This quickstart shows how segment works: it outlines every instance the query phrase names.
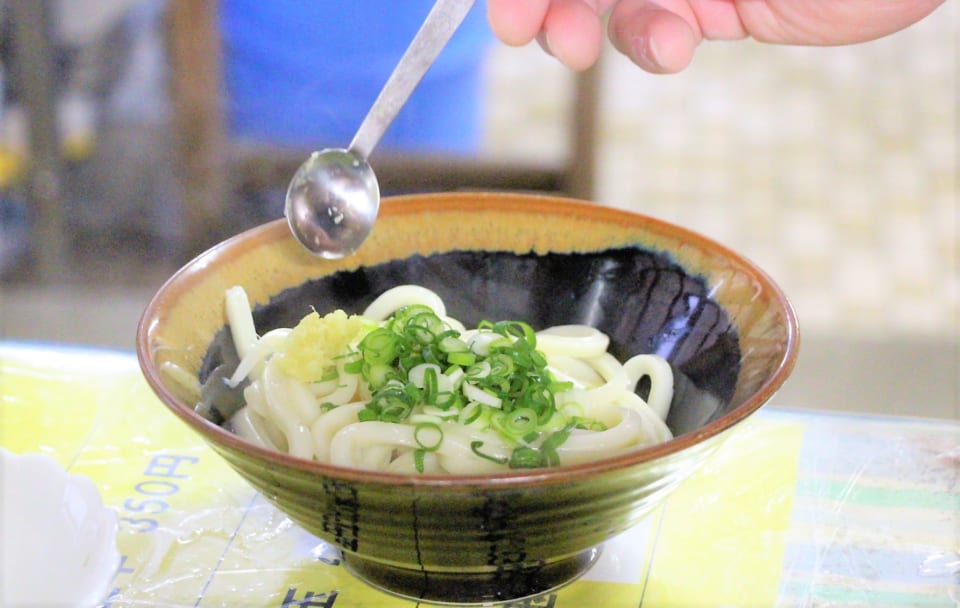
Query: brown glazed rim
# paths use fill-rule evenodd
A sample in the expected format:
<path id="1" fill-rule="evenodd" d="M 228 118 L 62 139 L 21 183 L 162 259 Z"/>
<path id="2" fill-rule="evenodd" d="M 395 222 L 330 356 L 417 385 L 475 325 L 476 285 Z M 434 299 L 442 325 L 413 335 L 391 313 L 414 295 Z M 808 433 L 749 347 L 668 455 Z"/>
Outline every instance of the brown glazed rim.
<path id="1" fill-rule="evenodd" d="M 466 211 L 483 202 L 483 211 L 517 211 L 585 217 L 624 226 L 634 226 L 641 222 L 645 230 L 680 241 L 696 243 L 699 248 L 715 256 L 727 259 L 766 291 L 783 313 L 787 341 L 777 369 L 757 391 L 737 407 L 703 427 L 666 442 L 607 459 L 549 469 L 538 469 L 483 475 L 456 476 L 446 475 L 414 475 L 365 471 L 306 460 L 257 446 L 205 419 L 180 400 L 166 387 L 154 362 L 150 342 L 151 326 L 164 304 L 190 288 L 202 271 L 234 253 L 276 240 L 289 231 L 283 218 L 254 228 L 219 243 L 189 262 L 166 281 L 145 308 L 137 329 L 136 350 L 142 372 L 150 386 L 172 412 L 208 441 L 226 449 L 271 465 L 351 482 L 413 488 L 455 489 L 474 488 L 506 489 L 586 480 L 591 477 L 623 470 L 689 449 L 731 428 L 755 412 L 774 395 L 792 371 L 799 349 L 798 323 L 795 312 L 786 296 L 765 272 L 740 254 L 700 234 L 648 216 L 576 200 L 550 196 L 495 193 L 441 193 L 384 198 L 380 218 L 425 212 Z"/>

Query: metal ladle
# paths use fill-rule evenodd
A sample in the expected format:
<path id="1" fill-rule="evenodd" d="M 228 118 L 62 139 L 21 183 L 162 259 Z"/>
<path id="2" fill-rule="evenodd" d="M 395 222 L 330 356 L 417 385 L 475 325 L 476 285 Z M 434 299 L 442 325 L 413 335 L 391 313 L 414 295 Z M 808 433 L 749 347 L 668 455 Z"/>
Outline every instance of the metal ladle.
<path id="1" fill-rule="evenodd" d="M 291 230 L 299 242 L 311 253 L 327 259 L 337 259 L 352 254 L 367 238 L 377 217 L 380 204 L 379 186 L 373 170 L 367 160 L 372 151 L 420 81 L 466 16 L 476 0 L 438 0 L 433 7 L 361 124 L 348 149 L 336 148 L 313 152 L 294 174 L 287 191 L 284 212 Z"/>

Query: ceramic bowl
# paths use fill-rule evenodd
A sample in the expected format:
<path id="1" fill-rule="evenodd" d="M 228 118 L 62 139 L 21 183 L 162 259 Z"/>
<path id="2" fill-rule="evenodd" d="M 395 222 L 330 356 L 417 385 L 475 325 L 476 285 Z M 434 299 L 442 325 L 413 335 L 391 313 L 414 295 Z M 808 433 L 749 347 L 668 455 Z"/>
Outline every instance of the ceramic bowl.
<path id="1" fill-rule="evenodd" d="M 185 266 L 160 289 L 143 314 L 136 343 L 142 370 L 160 399 L 259 491 L 295 522 L 342 550 L 345 565 L 362 580 L 396 594 L 435 602 L 476 603 L 503 601 L 542 593 L 572 580 L 591 566 L 603 541 L 631 527 L 706 459 L 742 421 L 767 402 L 792 371 L 798 346 L 796 317 L 782 291 L 760 269 L 733 251 L 687 230 L 635 214 L 571 200 L 519 194 L 464 193 L 400 197 L 386 200 L 369 241 L 352 257 L 331 262 L 310 256 L 291 237 L 282 220 L 258 227 L 217 245 Z M 384 289 L 407 282 L 426 286 L 443 297 L 449 313 L 469 325 L 483 319 L 522 319 L 537 327 L 567 323 L 589 323 L 611 336 L 611 352 L 620 358 L 643 352 L 661 354 L 671 362 L 677 383 L 668 424 L 676 436 L 671 441 L 621 456 L 580 465 L 485 476 L 406 476 L 340 468 L 272 452 L 244 441 L 193 410 L 200 397 L 195 382 L 180 382 L 164 368 L 176 367 L 203 381 L 235 364 L 236 355 L 225 327 L 224 291 L 242 284 L 254 304 L 258 331 L 293 325 L 312 309 L 359 312 Z"/>
<path id="2" fill-rule="evenodd" d="M 84 608 L 96 605 L 105 599 L 120 562 L 117 546 L 117 515 L 104 505 L 96 486 L 86 477 L 69 474 L 52 458 L 44 454 L 15 454 L 0 447 L 0 496 L 2 500 L 0 511 L 0 604 L 10 608 L 40 606 L 55 608 Z"/>

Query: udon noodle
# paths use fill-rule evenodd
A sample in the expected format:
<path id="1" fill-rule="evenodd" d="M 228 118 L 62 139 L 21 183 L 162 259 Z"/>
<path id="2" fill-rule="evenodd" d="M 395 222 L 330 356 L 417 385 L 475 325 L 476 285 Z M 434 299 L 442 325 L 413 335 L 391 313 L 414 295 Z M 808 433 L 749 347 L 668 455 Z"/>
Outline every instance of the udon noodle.
<path id="1" fill-rule="evenodd" d="M 386 291 L 357 316 L 338 310 L 323 316 L 313 311 L 294 328 L 274 329 L 258 337 L 246 292 L 237 286 L 226 292 L 226 318 L 241 362 L 226 384 L 242 388 L 245 404 L 227 423 L 234 432 L 253 443 L 299 457 L 341 466 L 402 473 L 447 474 L 482 474 L 591 461 L 668 440 L 672 435 L 664 422 L 674 393 L 671 366 L 658 355 L 640 354 L 621 362 L 608 352 L 609 337 L 586 325 L 563 325 L 535 331 L 522 321 L 482 322 L 473 329 L 450 317 L 438 294 L 419 286 L 405 285 Z M 636 393 L 637 384 L 645 377 L 650 381 L 646 400 Z"/>

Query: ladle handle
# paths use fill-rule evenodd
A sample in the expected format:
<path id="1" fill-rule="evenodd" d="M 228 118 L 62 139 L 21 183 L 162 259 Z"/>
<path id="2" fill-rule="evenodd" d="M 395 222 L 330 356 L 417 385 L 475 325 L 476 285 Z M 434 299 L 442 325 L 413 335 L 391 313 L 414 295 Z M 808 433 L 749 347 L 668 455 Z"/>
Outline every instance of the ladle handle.
<path id="1" fill-rule="evenodd" d="M 354 137 L 349 149 L 357 155 L 366 160 L 423 77 L 464 19 L 476 0 L 437 0 L 417 33 L 384 86 Z"/>

